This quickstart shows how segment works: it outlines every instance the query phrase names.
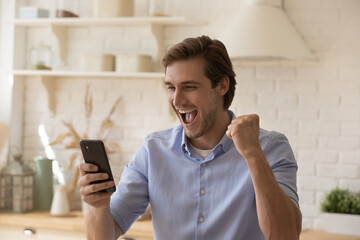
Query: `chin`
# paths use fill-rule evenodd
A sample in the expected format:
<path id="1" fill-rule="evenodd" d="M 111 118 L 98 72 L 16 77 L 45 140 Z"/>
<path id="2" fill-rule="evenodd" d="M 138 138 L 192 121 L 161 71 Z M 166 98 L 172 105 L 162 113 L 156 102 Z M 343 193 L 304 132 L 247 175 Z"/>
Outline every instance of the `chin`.
<path id="1" fill-rule="evenodd" d="M 200 137 L 204 135 L 204 132 L 202 131 L 192 131 L 185 127 L 184 126 L 183 124 L 184 131 L 186 136 L 190 139 L 195 139 Z"/>

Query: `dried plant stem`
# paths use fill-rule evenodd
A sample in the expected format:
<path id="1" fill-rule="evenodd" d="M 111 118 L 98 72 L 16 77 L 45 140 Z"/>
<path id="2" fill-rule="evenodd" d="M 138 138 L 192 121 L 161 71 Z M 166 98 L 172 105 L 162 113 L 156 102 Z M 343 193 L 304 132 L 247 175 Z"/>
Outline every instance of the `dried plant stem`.
<path id="1" fill-rule="evenodd" d="M 71 189 L 74 189 L 76 187 L 79 175 L 79 167 L 76 167 L 75 170 L 73 177 L 72 182 L 70 186 L 71 186 Z"/>
<path id="2" fill-rule="evenodd" d="M 67 168 L 68 170 L 72 169 L 74 162 L 78 156 L 79 154 L 77 153 L 73 153 L 70 157 L 69 162 Z"/>
<path id="3" fill-rule="evenodd" d="M 101 126 L 97 134 L 97 138 L 101 138 L 101 137 L 105 131 L 105 130 L 110 128 L 114 126 L 114 124 L 110 119 L 112 115 L 115 111 L 117 106 L 121 100 L 121 97 L 119 97 L 114 103 L 107 116 L 102 122 Z"/>
<path id="4" fill-rule="evenodd" d="M 91 120 L 91 116 L 93 108 L 92 101 L 92 96 L 89 92 L 90 84 L 87 84 L 85 94 L 84 101 L 85 109 L 86 127 L 86 131 L 84 132 L 88 132 L 89 130 Z"/>
<path id="5" fill-rule="evenodd" d="M 78 134 L 74 128 L 72 123 L 68 121 L 62 120 L 64 121 L 62 121 L 64 125 L 68 128 L 74 139 L 78 141 L 78 143 L 81 139 L 80 135 Z"/>

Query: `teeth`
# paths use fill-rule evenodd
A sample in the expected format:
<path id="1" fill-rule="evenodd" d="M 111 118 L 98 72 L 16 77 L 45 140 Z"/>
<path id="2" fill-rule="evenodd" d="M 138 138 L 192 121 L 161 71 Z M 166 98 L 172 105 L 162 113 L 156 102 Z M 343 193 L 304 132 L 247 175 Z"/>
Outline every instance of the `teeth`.
<path id="1" fill-rule="evenodd" d="M 180 114 L 184 114 L 189 113 L 195 110 L 178 110 Z"/>

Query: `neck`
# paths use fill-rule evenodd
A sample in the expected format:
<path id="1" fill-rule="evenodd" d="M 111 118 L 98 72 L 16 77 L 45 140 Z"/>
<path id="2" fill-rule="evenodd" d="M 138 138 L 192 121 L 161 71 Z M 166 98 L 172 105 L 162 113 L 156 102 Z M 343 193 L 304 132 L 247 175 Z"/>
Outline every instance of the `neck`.
<path id="1" fill-rule="evenodd" d="M 228 111 L 224 111 L 219 114 L 219 115 L 215 122 L 209 131 L 202 136 L 198 138 L 194 139 L 188 139 L 193 146 L 195 147 L 203 150 L 212 149 L 219 143 L 226 132 L 227 130 L 228 125 L 230 124 L 231 120 L 227 112 Z"/>

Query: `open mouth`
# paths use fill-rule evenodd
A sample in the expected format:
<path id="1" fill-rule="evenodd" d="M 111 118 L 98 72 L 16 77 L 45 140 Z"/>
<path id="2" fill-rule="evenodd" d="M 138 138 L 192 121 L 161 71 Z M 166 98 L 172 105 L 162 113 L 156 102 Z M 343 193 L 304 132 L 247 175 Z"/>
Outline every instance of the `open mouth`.
<path id="1" fill-rule="evenodd" d="M 191 110 L 178 110 L 178 112 L 179 112 L 183 123 L 187 125 L 188 125 L 194 122 L 195 119 L 198 113 L 198 111 L 193 109 Z"/>

